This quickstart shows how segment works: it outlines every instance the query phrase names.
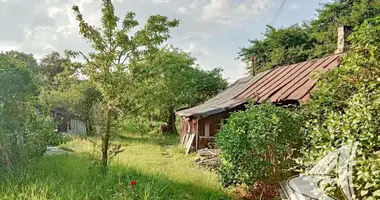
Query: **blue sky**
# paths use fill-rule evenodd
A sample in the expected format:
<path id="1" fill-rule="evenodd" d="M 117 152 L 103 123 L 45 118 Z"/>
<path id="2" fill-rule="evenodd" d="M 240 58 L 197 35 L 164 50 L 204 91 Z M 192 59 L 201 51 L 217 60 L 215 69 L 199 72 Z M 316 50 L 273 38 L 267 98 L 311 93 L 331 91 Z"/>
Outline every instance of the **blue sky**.
<path id="1" fill-rule="evenodd" d="M 281 4 L 283 0 L 113 0 L 118 16 L 122 17 L 127 11 L 134 11 L 141 24 L 151 15 L 158 14 L 181 20 L 180 27 L 172 30 L 172 37 L 167 43 L 178 47 L 188 52 L 197 59 L 197 63 L 204 69 L 210 69 L 221 66 L 224 70 L 223 76 L 231 82 L 245 75 L 244 63 L 236 59 L 240 47 L 249 46 L 248 39 L 260 38 L 265 29 L 265 25 L 270 23 Z M 78 5 L 86 20 L 92 24 L 99 25 L 100 13 L 100 0 L 0 0 L 0 26 L 2 30 L 0 34 L 0 52 L 13 49 L 34 54 L 38 59 L 52 51 L 62 52 L 66 49 L 89 51 L 90 49 L 86 43 L 78 34 L 77 24 L 71 10 L 73 4 Z M 326 3 L 330 0 L 287 0 L 285 5 L 274 27 L 285 27 L 306 20 L 310 20 L 316 16 L 316 9 L 320 7 L 320 3 Z"/>

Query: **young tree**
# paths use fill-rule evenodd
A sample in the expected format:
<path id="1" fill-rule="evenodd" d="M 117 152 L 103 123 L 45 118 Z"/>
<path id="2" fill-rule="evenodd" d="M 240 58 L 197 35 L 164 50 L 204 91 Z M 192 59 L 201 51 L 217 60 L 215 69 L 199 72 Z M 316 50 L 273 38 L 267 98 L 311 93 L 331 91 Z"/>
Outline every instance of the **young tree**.
<path id="1" fill-rule="evenodd" d="M 118 112 L 124 108 L 128 108 L 132 101 L 131 97 L 129 94 L 133 88 L 128 69 L 129 62 L 137 62 L 147 56 L 156 51 L 159 46 L 170 37 L 169 33 L 169 29 L 179 25 L 179 20 L 170 20 L 166 17 L 158 15 L 151 16 L 143 27 L 132 35 L 131 30 L 140 24 L 134 18 L 136 13 L 130 12 L 126 14 L 124 19 L 121 23 L 121 27 L 118 27 L 119 22 L 119 18 L 115 16 L 114 7 L 111 0 L 102 0 L 102 16 L 101 21 L 102 27 L 96 27 L 85 22 L 78 6 L 73 6 L 73 10 L 79 23 L 79 32 L 92 46 L 93 52 L 86 54 L 80 51 L 76 52 L 69 52 L 70 55 L 83 58 L 86 62 L 82 70 L 96 90 L 100 91 L 102 101 L 100 102 L 101 108 L 99 108 L 100 115 L 104 118 L 104 124 L 100 125 L 104 131 L 102 134 L 102 164 L 105 168 L 108 163 L 108 154 L 111 132 L 112 121 Z"/>

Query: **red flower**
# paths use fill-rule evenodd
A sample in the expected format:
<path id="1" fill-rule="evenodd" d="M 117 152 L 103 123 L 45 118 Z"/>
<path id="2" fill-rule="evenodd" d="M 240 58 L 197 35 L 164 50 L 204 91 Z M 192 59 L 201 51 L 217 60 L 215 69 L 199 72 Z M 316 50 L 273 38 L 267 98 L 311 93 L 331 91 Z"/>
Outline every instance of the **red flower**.
<path id="1" fill-rule="evenodd" d="M 136 180 L 132 180 L 130 183 L 131 188 L 133 188 L 136 184 L 137 183 Z"/>

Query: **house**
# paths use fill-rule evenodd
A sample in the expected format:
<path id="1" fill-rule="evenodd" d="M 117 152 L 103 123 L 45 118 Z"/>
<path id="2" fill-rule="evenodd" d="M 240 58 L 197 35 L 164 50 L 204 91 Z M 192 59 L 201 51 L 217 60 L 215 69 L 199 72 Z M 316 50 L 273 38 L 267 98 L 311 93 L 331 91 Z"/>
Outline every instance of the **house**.
<path id="1" fill-rule="evenodd" d="M 52 110 L 52 116 L 53 118 L 58 120 L 59 122 L 57 128 L 58 132 L 74 133 L 81 134 L 86 134 L 87 132 L 87 124 L 83 121 L 63 109 L 56 108 Z"/>
<path id="2" fill-rule="evenodd" d="M 338 29 L 338 50 L 332 55 L 326 57 L 285 66 L 281 66 L 258 74 L 253 77 L 249 76 L 239 79 L 227 88 L 227 89 L 203 104 L 187 109 L 177 111 L 176 113 L 180 118 L 180 127 L 181 141 L 189 133 L 195 133 L 191 146 L 196 149 L 202 149 L 207 147 L 213 141 L 220 127 L 232 112 L 245 109 L 245 104 L 250 100 L 259 103 L 265 101 L 269 101 L 276 104 L 299 104 L 304 102 L 310 98 L 310 93 L 315 87 L 317 81 L 310 76 L 317 71 L 324 72 L 334 69 L 340 65 L 342 56 L 346 47 L 345 39 L 349 30 L 346 26 Z"/>

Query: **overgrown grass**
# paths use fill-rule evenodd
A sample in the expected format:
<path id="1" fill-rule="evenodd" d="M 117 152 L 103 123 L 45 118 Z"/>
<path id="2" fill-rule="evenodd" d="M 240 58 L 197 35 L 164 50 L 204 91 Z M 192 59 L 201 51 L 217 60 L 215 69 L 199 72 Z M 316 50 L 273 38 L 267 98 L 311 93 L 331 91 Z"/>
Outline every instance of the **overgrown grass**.
<path id="1" fill-rule="evenodd" d="M 112 160 L 108 174 L 104 176 L 88 154 L 97 155 L 93 145 L 89 140 L 82 138 L 77 138 L 64 146 L 74 149 L 75 153 L 67 155 L 53 155 L 34 160 L 26 169 L 11 173 L 2 171 L 0 175 L 0 199 L 10 200 L 17 199 L 25 200 L 60 199 L 64 200 L 73 199 L 120 199 L 150 199 L 154 200 L 159 199 L 165 200 L 190 199 L 230 199 L 218 182 L 215 174 L 204 169 L 198 167 L 193 164 L 193 155 L 185 156 L 182 149 L 177 146 L 178 138 L 173 136 L 161 137 L 148 137 L 142 138 L 136 134 L 128 134 L 124 133 L 115 138 L 116 142 L 123 144 L 125 151 Z M 131 180 L 138 180 L 134 189 L 130 188 L 129 184 Z M 92 138 L 96 143 L 98 141 Z"/>

